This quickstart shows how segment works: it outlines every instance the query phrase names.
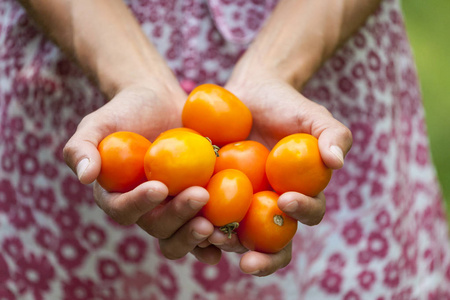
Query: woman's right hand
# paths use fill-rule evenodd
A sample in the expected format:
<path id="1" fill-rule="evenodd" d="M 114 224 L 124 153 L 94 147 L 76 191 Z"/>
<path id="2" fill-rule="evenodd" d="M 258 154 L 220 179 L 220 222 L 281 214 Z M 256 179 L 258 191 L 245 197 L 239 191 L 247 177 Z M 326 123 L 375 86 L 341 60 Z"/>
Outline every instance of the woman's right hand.
<path id="1" fill-rule="evenodd" d="M 101 166 L 101 159 L 97 147 L 101 140 L 108 135 L 116 131 L 132 131 L 140 134 L 152 140 L 163 131 L 172 128 L 181 126 L 181 109 L 186 97 L 184 92 L 175 81 L 170 87 L 163 84 L 134 85 L 123 89 L 106 104 L 102 107 L 83 118 L 74 134 L 67 143 L 64 149 L 64 157 L 68 165 L 76 174 L 82 184 L 89 184 L 94 182 L 94 192 L 95 200 L 99 207 L 113 219 L 123 225 L 137 224 L 149 234 L 159 239 L 162 253 L 169 259 L 181 258 L 212 234 L 214 229 L 211 223 L 202 217 L 196 217 L 197 213 L 209 199 L 209 195 L 206 190 L 200 187 L 192 187 L 187 189 L 168 201 L 168 189 L 163 183 L 156 181 L 147 181 L 128 193 L 109 193 L 100 186 L 95 180 L 99 174 Z M 203 261 L 212 263 L 216 263 L 220 257 L 220 253 L 214 250 L 212 255 L 205 249 L 207 253 Z"/>

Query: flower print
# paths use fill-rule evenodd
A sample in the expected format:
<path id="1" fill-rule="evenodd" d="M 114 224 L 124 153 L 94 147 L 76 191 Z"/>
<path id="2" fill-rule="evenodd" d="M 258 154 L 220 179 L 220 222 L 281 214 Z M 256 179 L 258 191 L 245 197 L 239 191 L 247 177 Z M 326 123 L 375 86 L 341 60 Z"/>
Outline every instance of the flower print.
<path id="1" fill-rule="evenodd" d="M 17 204 L 10 214 L 9 215 L 9 219 L 11 223 L 12 224 L 18 229 L 25 229 L 35 223 L 35 219 L 31 209 L 30 207 L 25 205 Z"/>
<path id="2" fill-rule="evenodd" d="M 391 220 L 389 212 L 385 209 L 383 209 L 376 215 L 375 220 L 376 224 L 382 229 L 388 228 L 390 225 L 391 224 Z"/>
<path id="3" fill-rule="evenodd" d="M 80 216 L 78 212 L 73 208 L 72 207 L 68 207 L 68 208 L 59 210 L 56 215 L 55 220 L 59 228 L 63 231 L 72 231 L 79 226 L 80 222 Z"/>
<path id="4" fill-rule="evenodd" d="M 83 237 L 88 244 L 92 247 L 95 248 L 99 248 L 105 243 L 106 239 L 106 234 L 104 230 L 100 227 L 94 224 L 90 224 L 85 227 L 83 233 Z"/>
<path id="5" fill-rule="evenodd" d="M 329 190 L 325 190 L 326 198 L 326 209 L 327 215 L 326 213 L 325 217 L 331 213 L 334 212 L 339 211 L 340 207 L 340 198 L 339 198 L 337 193 L 328 189 Z"/>
<path id="6" fill-rule="evenodd" d="M 321 288 L 329 294 L 336 294 L 340 292 L 341 286 L 342 278 L 341 274 L 329 269 L 328 268 L 320 281 L 320 284 Z"/>
<path id="7" fill-rule="evenodd" d="M 98 260 L 97 266 L 97 270 L 99 275 L 102 280 L 114 280 L 120 277 L 122 273 L 122 272 L 117 261 L 112 259 L 107 258 L 103 258 Z"/>
<path id="8" fill-rule="evenodd" d="M 66 176 L 65 176 L 63 180 L 61 182 L 61 186 L 63 195 L 67 198 L 68 202 L 74 204 L 72 205 L 79 204 L 85 198 L 91 199 L 89 197 L 85 197 L 86 192 L 85 187 L 84 185 L 79 182 L 76 178 L 76 177 L 71 174 L 70 174 Z"/>
<path id="9" fill-rule="evenodd" d="M 19 169 L 22 175 L 30 176 L 34 176 L 38 174 L 40 169 L 39 163 L 35 153 L 31 151 L 32 152 L 20 153 L 19 154 Z"/>
<path id="10" fill-rule="evenodd" d="M 141 262 L 144 258 L 147 251 L 147 245 L 145 241 L 140 238 L 136 236 L 129 236 L 122 241 L 119 245 L 117 251 L 119 255 L 124 261 L 129 262 L 137 263 Z"/>
<path id="11" fill-rule="evenodd" d="M 36 232 L 35 235 L 35 239 L 36 243 L 45 249 L 54 249 L 57 239 L 55 235 L 49 228 L 45 227 L 38 227 Z"/>
<path id="12" fill-rule="evenodd" d="M 177 279 L 169 266 L 170 265 L 164 264 L 159 267 L 158 272 L 158 276 L 156 279 L 158 285 L 161 291 L 166 295 L 168 299 L 173 299 L 177 298 L 177 295 L 179 291 L 179 287 L 178 284 Z"/>
<path id="13" fill-rule="evenodd" d="M 355 190 L 353 189 L 349 191 L 349 192 L 346 199 L 347 201 L 348 206 L 352 209 L 356 209 L 362 206 L 363 200 L 359 190 Z"/>
<path id="14" fill-rule="evenodd" d="M 371 232 L 368 239 L 368 249 L 372 254 L 374 256 L 381 258 L 385 257 L 387 254 L 389 246 L 388 242 L 385 236 L 384 236 L 379 232 Z"/>
<path id="15" fill-rule="evenodd" d="M 223 291 L 223 285 L 229 280 L 231 275 L 229 271 L 229 262 L 223 257 L 217 265 L 209 265 L 199 262 L 195 262 L 193 266 L 194 270 L 194 276 L 195 280 L 199 282 L 204 289 L 209 292 L 219 292 L 219 293 Z"/>
<path id="16" fill-rule="evenodd" d="M 365 249 L 358 252 L 357 258 L 358 264 L 365 265 L 369 263 L 372 260 L 373 256 L 372 252 L 369 250 Z"/>
<path id="17" fill-rule="evenodd" d="M 388 262 L 384 268 L 384 276 L 383 283 L 387 286 L 391 288 L 395 288 L 399 285 L 400 279 L 400 270 L 398 265 L 396 262 L 390 261 L 392 262 Z"/>
<path id="18" fill-rule="evenodd" d="M 87 256 L 87 251 L 80 243 L 76 238 L 64 234 L 59 242 L 57 249 L 57 257 L 62 267 L 68 270 L 79 266 L 83 264 L 86 254 Z"/>
<path id="19" fill-rule="evenodd" d="M 88 299 L 92 299 L 94 296 L 94 284 L 92 280 L 88 279 L 84 279 L 73 277 L 68 280 L 70 281 L 65 281 L 63 284 L 64 296 L 63 300 L 75 300 L 79 299 L 81 300 Z"/>
<path id="20" fill-rule="evenodd" d="M 45 213 L 50 214 L 52 211 L 56 201 L 54 193 L 52 189 L 48 188 L 49 189 L 39 189 L 37 193 L 37 197 L 34 200 L 35 205 L 36 209 L 40 210 Z"/>
<path id="21" fill-rule="evenodd" d="M 359 294 L 352 290 L 349 291 L 344 295 L 343 300 L 359 300 L 361 299 L 359 295 Z"/>
<path id="22" fill-rule="evenodd" d="M 42 294 L 50 289 L 50 285 L 49 284 L 55 275 L 55 272 L 53 266 L 45 255 L 39 256 L 31 252 L 28 256 L 22 255 L 17 261 L 17 271 L 14 276 L 20 293 L 24 293 L 30 290 L 34 293 L 36 299 L 37 298 L 42 299 Z"/>
<path id="23" fill-rule="evenodd" d="M 376 279 L 376 277 L 375 272 L 367 270 L 364 270 L 360 272 L 358 276 L 358 281 L 361 287 L 365 290 L 370 290 Z"/>
<path id="24" fill-rule="evenodd" d="M 8 237 L 4 239 L 3 244 L 3 251 L 11 257 L 16 259 L 24 255 L 24 247 L 22 242 L 18 237 L 12 236 L 14 237 Z"/>
<path id="25" fill-rule="evenodd" d="M 342 234 L 347 243 L 351 245 L 357 244 L 360 240 L 362 236 L 363 232 L 363 229 L 361 225 L 358 220 L 354 220 L 350 222 L 349 222 L 345 225 L 343 229 Z"/>
<path id="26" fill-rule="evenodd" d="M 334 253 L 329 257 L 328 262 L 327 268 L 330 269 L 337 270 L 341 269 L 345 266 L 346 262 L 346 260 L 344 256 L 340 253 Z"/>

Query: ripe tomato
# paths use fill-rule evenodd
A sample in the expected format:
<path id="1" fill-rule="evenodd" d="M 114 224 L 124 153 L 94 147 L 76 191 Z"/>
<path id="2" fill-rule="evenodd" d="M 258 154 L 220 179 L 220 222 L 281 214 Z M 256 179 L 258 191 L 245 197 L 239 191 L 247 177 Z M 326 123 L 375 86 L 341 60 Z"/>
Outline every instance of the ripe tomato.
<path id="1" fill-rule="evenodd" d="M 152 144 L 145 155 L 144 163 L 145 173 L 148 180 L 158 180 L 165 184 L 169 190 L 169 195 L 173 196 L 185 189 L 191 186 L 205 186 L 208 182 L 213 173 L 216 158 L 216 154 L 209 140 L 201 135 L 187 131 L 179 130 L 171 133 L 161 134 Z"/>
<path id="2" fill-rule="evenodd" d="M 240 241 L 243 246 L 250 250 L 266 253 L 275 253 L 281 251 L 291 241 L 297 230 L 297 221 L 284 213 L 279 209 L 277 204 L 278 196 L 275 192 L 269 191 L 263 191 L 254 194 L 252 202 L 247 214 L 241 222 L 237 232 Z"/>
<path id="3" fill-rule="evenodd" d="M 270 184 L 279 194 L 289 191 L 295 191 L 313 197 L 320 193 L 326 187 L 330 180 L 332 175 L 332 170 L 324 164 L 320 155 L 318 144 L 318 140 L 312 135 L 301 133 L 297 133 L 286 137 L 280 140 L 271 151 L 267 159 L 266 166 L 266 173 Z"/>
<path id="4" fill-rule="evenodd" d="M 121 131 L 110 134 L 102 140 L 98 146 L 98 150 L 101 157 L 101 170 L 97 180 L 100 185 L 106 190 L 110 192 L 126 192 L 131 190 L 140 184 L 146 181 L 144 169 L 144 155 L 152 143 L 144 137 L 136 133 Z"/>
<path id="5" fill-rule="evenodd" d="M 181 131 L 189 132 L 199 134 L 198 132 L 192 129 L 185 127 L 179 127 L 177 128 L 173 128 L 165 131 L 161 133 L 160 134 L 157 138 L 158 138 L 163 135 L 174 134 Z"/>
<path id="6" fill-rule="evenodd" d="M 252 183 L 254 193 L 255 192 L 271 189 L 266 175 L 265 168 L 266 160 L 269 154 L 269 150 L 265 146 L 260 143 L 255 141 L 247 140 L 228 144 L 222 147 L 218 152 L 219 155 L 216 161 L 215 168 L 215 173 L 225 169 L 236 169 L 245 173 Z"/>
<path id="7" fill-rule="evenodd" d="M 233 231 L 245 215 L 252 201 L 253 191 L 252 184 L 246 175 L 242 171 L 231 169 L 227 169 L 219 172 L 211 178 L 206 188 L 210 195 L 210 198 L 206 205 L 202 208 L 202 214 L 214 225 L 221 228 L 222 231 L 230 236 Z"/>
<path id="8" fill-rule="evenodd" d="M 195 88 L 189 95 L 185 103 L 182 113 L 182 120 L 183 126 L 194 129 L 204 136 L 210 138 L 215 145 L 222 146 L 229 143 L 246 139 L 250 132 L 252 125 L 252 116 L 250 110 L 233 94 L 227 90 L 217 85 L 211 84 L 204 84 Z"/>

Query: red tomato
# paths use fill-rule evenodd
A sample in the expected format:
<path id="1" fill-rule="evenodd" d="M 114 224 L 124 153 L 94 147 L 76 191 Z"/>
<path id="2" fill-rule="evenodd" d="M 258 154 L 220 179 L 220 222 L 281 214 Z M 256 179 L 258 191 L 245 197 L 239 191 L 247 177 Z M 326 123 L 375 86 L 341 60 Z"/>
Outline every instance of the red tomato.
<path id="1" fill-rule="evenodd" d="M 275 191 L 281 194 L 288 191 L 295 191 L 313 197 L 320 193 L 328 184 L 332 175 L 332 170 L 324 164 L 320 155 L 317 138 L 311 135 L 302 133 L 298 133 L 286 137 L 280 140 L 271 151 L 267 159 L 266 166 L 266 172 L 269 182 Z"/>
<path id="2" fill-rule="evenodd" d="M 269 154 L 269 150 L 265 146 L 260 143 L 255 141 L 248 140 L 229 144 L 222 147 L 218 152 L 219 155 L 216 161 L 215 168 L 215 173 L 225 169 L 236 169 L 245 173 L 252 183 L 254 192 L 258 192 L 264 190 L 270 190 L 271 188 L 267 179 L 265 170 L 266 160 Z"/>
<path id="3" fill-rule="evenodd" d="M 148 180 L 158 180 L 165 184 L 169 190 L 169 195 L 173 196 L 185 189 L 191 186 L 205 186 L 213 174 L 216 157 L 216 154 L 209 140 L 198 134 L 187 131 L 180 130 L 165 134 L 163 132 L 152 144 L 145 155 L 144 163 L 145 171 Z"/>
<path id="4" fill-rule="evenodd" d="M 252 116 L 250 110 L 233 94 L 227 90 L 217 85 L 211 84 L 204 84 L 195 88 L 189 95 L 184 106 L 182 113 L 182 120 L 183 126 L 193 129 L 212 140 L 213 144 L 220 146 L 230 143 L 246 139 L 250 132 L 252 125 Z"/>
<path id="5" fill-rule="evenodd" d="M 231 169 L 227 169 L 219 172 L 211 178 L 206 188 L 210 195 L 210 198 L 206 205 L 202 208 L 202 214 L 214 225 L 221 228 L 222 231 L 230 235 L 245 215 L 249 207 L 252 200 L 253 192 L 252 184 L 246 175 L 242 171 Z"/>
<path id="6" fill-rule="evenodd" d="M 253 195 L 253 199 L 250 207 L 245 217 L 241 222 L 237 232 L 240 241 L 243 246 L 250 250 L 266 253 L 275 253 L 281 251 L 291 241 L 295 234 L 297 229 L 297 221 L 284 213 L 279 209 L 277 204 L 278 196 L 275 192 L 269 191 L 263 191 Z"/>
<path id="7" fill-rule="evenodd" d="M 122 131 L 113 133 L 104 138 L 97 147 L 101 157 L 101 170 L 97 180 L 100 185 L 106 190 L 110 192 L 126 192 L 132 190 L 140 184 L 146 181 L 144 169 L 144 157 L 147 150 L 152 143 L 144 137 L 136 133 Z"/>

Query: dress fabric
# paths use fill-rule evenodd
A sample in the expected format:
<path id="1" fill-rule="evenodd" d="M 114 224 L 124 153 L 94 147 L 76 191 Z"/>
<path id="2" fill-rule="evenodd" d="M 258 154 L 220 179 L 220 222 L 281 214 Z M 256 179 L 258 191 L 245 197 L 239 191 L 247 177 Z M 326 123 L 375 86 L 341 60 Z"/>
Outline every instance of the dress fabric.
<path id="1" fill-rule="evenodd" d="M 450 300 L 450 260 L 448 227 L 439 186 L 431 159 L 418 80 L 398 0 L 386 0 L 368 21 L 312 78 L 303 91 L 306 96 L 326 107 L 353 132 L 354 142 L 343 169 L 336 171 L 325 193 L 327 197 L 327 212 L 321 224 L 313 227 L 300 225 L 293 244 L 293 259 L 287 267 L 268 277 L 258 278 L 240 273 L 237 254 L 224 254 L 218 266 L 210 266 L 197 262 L 191 254 L 177 261 L 166 260 L 159 251 L 157 241 L 135 226 L 125 227 L 115 224 L 94 203 L 91 186 L 82 186 L 62 160 L 62 149 L 82 117 L 105 104 L 105 99 L 76 66 L 41 33 L 15 0 L 2 0 L 0 7 L 0 299 L 137 299 L 259 299 L 407 299 Z M 236 61 L 254 37 L 275 5 L 276 1 L 214 0 L 206 1 L 128 0 L 127 4 L 135 14 L 145 32 L 168 62 L 184 87 L 206 82 L 225 83 Z"/>

